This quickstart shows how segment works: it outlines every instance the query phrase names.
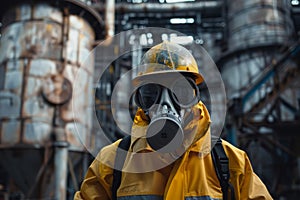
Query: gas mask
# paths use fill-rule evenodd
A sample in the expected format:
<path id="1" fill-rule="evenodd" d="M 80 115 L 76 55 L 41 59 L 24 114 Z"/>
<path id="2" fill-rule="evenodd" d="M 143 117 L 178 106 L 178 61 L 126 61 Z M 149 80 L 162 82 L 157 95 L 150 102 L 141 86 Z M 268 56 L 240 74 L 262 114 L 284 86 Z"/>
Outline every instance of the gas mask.
<path id="1" fill-rule="evenodd" d="M 181 77 L 175 80 L 170 84 L 166 84 L 148 83 L 141 86 L 136 90 L 134 98 L 136 103 L 145 113 L 149 118 L 150 122 L 146 134 L 146 140 L 153 150 L 165 153 L 169 153 L 174 151 L 182 145 L 184 138 L 184 128 L 189 120 L 186 116 L 189 116 L 189 112 L 191 112 L 191 108 L 199 101 L 199 90 L 194 80 L 189 77 L 179 76 Z"/>

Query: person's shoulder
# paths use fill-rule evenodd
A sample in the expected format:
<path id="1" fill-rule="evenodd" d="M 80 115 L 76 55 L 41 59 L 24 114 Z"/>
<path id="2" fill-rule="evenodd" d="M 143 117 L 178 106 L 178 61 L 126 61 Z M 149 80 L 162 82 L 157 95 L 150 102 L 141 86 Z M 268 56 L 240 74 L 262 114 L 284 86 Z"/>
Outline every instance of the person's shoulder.
<path id="1" fill-rule="evenodd" d="M 245 154 L 245 151 L 235 146 L 227 141 L 223 139 L 222 140 L 222 144 L 225 150 L 230 151 L 233 153 L 238 154 Z"/>
<path id="2" fill-rule="evenodd" d="M 99 153 L 104 152 L 102 153 L 107 153 L 112 151 L 116 151 L 117 148 L 121 140 L 121 139 L 118 140 L 108 145 L 103 147 L 100 151 Z"/>
<path id="3" fill-rule="evenodd" d="M 244 168 L 247 163 L 248 159 L 247 155 L 245 151 L 233 145 L 227 141 L 226 140 L 222 140 L 222 144 L 225 152 L 229 160 L 230 168 L 240 169 L 243 171 Z"/>
<path id="4" fill-rule="evenodd" d="M 104 147 L 100 150 L 97 156 L 97 160 L 98 160 L 105 164 L 105 165 L 112 166 L 113 166 L 115 155 L 116 157 L 116 151 L 121 140 L 120 138 L 119 140 L 115 141 L 115 142 Z"/>

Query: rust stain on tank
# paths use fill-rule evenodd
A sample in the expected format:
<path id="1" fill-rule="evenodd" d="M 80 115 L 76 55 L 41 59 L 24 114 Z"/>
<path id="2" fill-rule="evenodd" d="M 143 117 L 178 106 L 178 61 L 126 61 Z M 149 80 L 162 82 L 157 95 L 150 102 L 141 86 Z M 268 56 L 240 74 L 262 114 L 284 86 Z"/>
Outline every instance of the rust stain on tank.
<path id="1" fill-rule="evenodd" d="M 53 119 L 57 118 L 62 121 L 61 128 L 66 129 L 66 124 L 74 122 L 72 106 L 72 94 L 76 73 L 90 53 L 95 37 L 95 33 L 89 22 L 79 16 L 76 16 L 66 12 L 67 16 L 63 14 L 60 8 L 56 8 L 51 6 L 46 3 L 28 4 L 24 3 L 12 8 L 5 13 L 3 19 L 3 31 L 0 52 L 0 67 L 5 75 L 4 81 L 1 85 L 7 85 L 0 88 L 0 106 L 7 105 L 14 108 L 6 116 L 0 110 L 0 119 L 2 122 L 11 121 L 12 116 L 21 126 L 13 131 L 13 135 L 17 135 L 25 143 L 43 145 L 50 137 Z M 83 77 L 79 78 L 80 83 L 78 87 L 79 93 L 74 95 L 80 99 L 78 107 L 78 112 L 82 113 L 77 121 L 81 127 L 86 127 L 85 134 L 89 136 L 90 124 L 87 110 L 90 101 L 89 98 L 93 98 L 91 85 L 88 76 L 93 76 L 93 62 L 83 70 Z M 69 142 L 74 149 L 83 149 L 76 139 L 76 135 L 73 132 Z M 16 143 L 16 139 L 10 139 L 7 136 L 6 139 L 1 138 L 1 143 L 6 142 Z M 7 67 L 7 62 L 13 67 L 9 69 Z M 58 114 L 54 114 L 56 109 Z M 17 63 L 14 67 L 13 62 Z"/>

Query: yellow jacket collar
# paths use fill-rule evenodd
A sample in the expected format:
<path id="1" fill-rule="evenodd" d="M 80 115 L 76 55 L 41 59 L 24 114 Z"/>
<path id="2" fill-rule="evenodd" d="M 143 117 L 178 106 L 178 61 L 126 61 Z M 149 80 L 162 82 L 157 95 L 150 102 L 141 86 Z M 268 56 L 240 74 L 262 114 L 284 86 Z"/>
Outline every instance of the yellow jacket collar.
<path id="1" fill-rule="evenodd" d="M 195 152 L 202 154 L 206 154 L 210 152 L 211 148 L 211 140 L 210 129 L 209 127 L 211 122 L 210 120 L 210 116 L 207 109 L 203 103 L 199 102 L 198 104 L 193 107 L 192 111 L 194 115 L 193 120 L 184 128 L 186 131 L 190 131 L 194 132 L 191 141 L 187 141 L 183 142 L 191 145 L 185 149 Z M 145 137 L 146 131 L 148 127 L 148 122 L 147 117 L 141 109 L 138 109 L 135 117 L 134 122 L 131 133 L 132 133 L 130 149 L 133 152 L 150 151 L 154 151 L 148 144 Z"/>

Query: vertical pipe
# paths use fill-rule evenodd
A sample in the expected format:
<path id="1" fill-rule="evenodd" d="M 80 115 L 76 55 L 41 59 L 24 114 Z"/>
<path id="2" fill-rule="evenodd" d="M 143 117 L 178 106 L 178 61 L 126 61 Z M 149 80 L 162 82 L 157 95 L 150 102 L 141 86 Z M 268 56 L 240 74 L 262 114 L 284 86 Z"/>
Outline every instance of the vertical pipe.
<path id="1" fill-rule="evenodd" d="M 113 36 L 114 35 L 115 27 L 114 29 L 115 13 L 115 0 L 106 0 L 105 18 L 106 30 L 106 38 L 109 38 Z"/>
<path id="2" fill-rule="evenodd" d="M 83 165 L 82 169 L 85 173 L 88 169 L 88 167 L 89 163 L 88 165 L 89 159 L 88 158 L 88 154 L 84 152 L 83 155 L 83 163 L 82 161 Z M 85 176 L 81 177 L 84 178 L 84 177 Z"/>
<path id="3" fill-rule="evenodd" d="M 67 143 L 65 142 L 64 144 L 56 146 L 55 149 L 55 199 L 58 200 L 64 200 L 66 199 L 66 195 L 67 175 L 67 162 L 68 152 Z"/>
<path id="4" fill-rule="evenodd" d="M 54 128 L 54 133 L 55 135 L 58 139 L 54 143 L 55 152 L 54 159 L 54 163 L 55 169 L 54 167 L 55 181 L 55 187 L 54 192 L 55 192 L 54 196 L 55 200 L 65 200 L 66 198 L 66 190 L 68 170 L 68 161 L 67 163 L 68 157 L 68 142 L 64 141 L 63 137 L 64 133 L 64 129 L 60 128 Z"/>

